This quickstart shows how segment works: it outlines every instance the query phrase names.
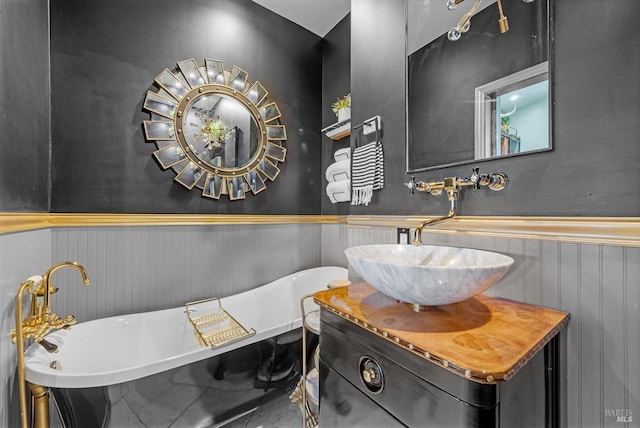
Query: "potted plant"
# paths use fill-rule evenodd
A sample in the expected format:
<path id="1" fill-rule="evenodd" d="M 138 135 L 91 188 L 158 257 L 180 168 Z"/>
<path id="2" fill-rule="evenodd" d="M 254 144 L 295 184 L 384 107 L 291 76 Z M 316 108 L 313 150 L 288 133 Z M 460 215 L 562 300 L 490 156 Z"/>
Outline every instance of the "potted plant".
<path id="1" fill-rule="evenodd" d="M 231 131 L 220 119 L 218 115 L 215 115 L 213 120 L 207 119 L 205 125 L 201 130 L 202 135 L 204 136 L 205 148 L 213 151 L 213 150 L 221 148 L 225 141 L 227 136 Z"/>
<path id="2" fill-rule="evenodd" d="M 506 133 L 509 133 L 510 123 L 510 118 L 507 116 L 503 117 L 501 117 L 501 130 Z"/>
<path id="3" fill-rule="evenodd" d="M 347 94 L 346 96 L 337 99 L 337 101 L 332 104 L 332 109 L 338 118 L 338 122 L 349 120 L 351 116 L 351 95 Z"/>

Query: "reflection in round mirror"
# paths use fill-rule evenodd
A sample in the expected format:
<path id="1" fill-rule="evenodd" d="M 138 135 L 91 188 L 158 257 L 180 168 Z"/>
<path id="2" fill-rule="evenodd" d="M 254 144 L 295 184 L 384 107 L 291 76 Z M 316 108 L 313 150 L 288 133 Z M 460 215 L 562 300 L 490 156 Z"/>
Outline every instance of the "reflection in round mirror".
<path id="1" fill-rule="evenodd" d="M 185 140 L 191 150 L 200 160 L 213 167 L 224 169 L 234 169 L 246 167 L 258 152 L 258 146 L 260 139 L 260 133 L 258 125 L 251 113 L 242 103 L 227 95 L 215 93 L 205 93 L 194 99 L 186 108 L 183 114 L 182 125 Z"/>
<path id="2" fill-rule="evenodd" d="M 235 66 L 230 70 L 225 69 L 221 61 L 206 59 L 204 65 L 198 65 L 194 59 L 179 61 L 175 71 L 165 70 L 156 77 L 157 92 L 148 91 L 143 107 L 152 117 L 143 123 L 146 139 L 155 142 L 158 149 L 153 154 L 161 169 L 173 169 L 176 173 L 174 180 L 189 189 L 200 188 L 204 197 L 217 199 L 226 194 L 230 200 L 244 199 L 247 192 L 257 194 L 266 188 L 265 181 L 274 181 L 280 171 L 278 163 L 284 162 L 286 154 L 286 128 L 280 121 L 281 113 L 276 103 L 267 100 L 268 92 L 259 82 L 249 83 L 247 72 Z"/>

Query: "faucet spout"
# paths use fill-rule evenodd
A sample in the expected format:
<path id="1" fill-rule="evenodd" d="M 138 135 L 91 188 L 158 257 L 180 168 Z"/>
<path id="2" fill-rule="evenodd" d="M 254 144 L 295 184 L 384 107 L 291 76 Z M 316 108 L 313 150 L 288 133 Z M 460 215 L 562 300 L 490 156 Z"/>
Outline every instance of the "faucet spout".
<path id="1" fill-rule="evenodd" d="M 85 267 L 80 264 L 76 262 L 70 261 L 66 261 L 54 265 L 48 269 L 44 276 L 43 275 L 42 284 L 44 288 L 43 305 L 43 310 L 47 311 L 50 310 L 49 301 L 50 293 L 51 295 L 54 288 L 50 283 L 51 276 L 55 271 L 64 267 L 70 267 L 74 268 L 79 271 L 82 277 L 84 285 L 90 285 L 90 281 L 87 274 Z"/>
<path id="2" fill-rule="evenodd" d="M 453 203 L 448 214 L 444 216 L 422 222 L 416 229 L 414 233 L 414 239 L 412 245 L 419 246 L 423 244 L 422 239 L 422 231 L 425 227 L 439 223 L 445 221 L 454 217 L 456 213 L 456 209 Z"/>
<path id="3" fill-rule="evenodd" d="M 454 186 L 447 186 L 447 195 L 450 205 L 449 211 L 447 215 L 433 219 L 427 220 L 421 223 L 416 229 L 414 233 L 414 239 L 412 243 L 413 245 L 418 246 L 422 245 L 422 231 L 424 227 L 439 223 L 452 218 L 456 215 L 456 202 L 458 198 L 459 194 L 459 185 L 455 184 Z M 449 179 L 445 179 L 445 184 Z"/>

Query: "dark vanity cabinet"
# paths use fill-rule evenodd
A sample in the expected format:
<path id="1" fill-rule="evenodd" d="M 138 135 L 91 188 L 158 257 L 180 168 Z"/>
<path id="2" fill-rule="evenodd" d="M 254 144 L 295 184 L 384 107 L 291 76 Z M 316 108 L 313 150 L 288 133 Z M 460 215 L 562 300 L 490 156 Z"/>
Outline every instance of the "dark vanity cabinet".
<path id="1" fill-rule="evenodd" d="M 330 427 L 507 427 L 533 427 L 558 426 L 558 364 L 557 333 L 568 320 L 568 314 L 552 311 L 556 317 L 544 325 L 553 325 L 550 330 L 524 331 L 513 342 L 517 344 L 533 343 L 532 348 L 524 346 L 515 366 L 502 374 L 490 366 L 486 372 L 478 371 L 476 363 L 485 358 L 497 358 L 493 354 L 504 345 L 501 333 L 492 336 L 487 329 L 503 328 L 504 316 L 486 316 L 478 323 L 478 313 L 485 309 L 492 312 L 491 298 L 465 304 L 449 305 L 444 311 L 438 308 L 417 313 L 407 306 L 378 293 L 366 284 L 318 293 L 316 300 L 321 307 L 320 362 L 320 425 Z M 530 305 L 524 305 L 521 312 L 513 313 L 512 304 L 501 315 L 519 317 L 536 315 Z M 464 358 L 475 353 L 483 356 L 467 363 Z M 443 318 L 453 318 L 457 321 L 445 328 Z M 465 322 L 462 312 L 474 312 Z M 512 353 L 505 350 L 505 360 L 511 359 Z M 454 343 L 447 354 L 447 342 Z M 474 323 L 471 331 L 464 323 Z M 530 317 L 526 323 L 536 323 Z M 498 298 L 500 304 L 506 301 Z"/>

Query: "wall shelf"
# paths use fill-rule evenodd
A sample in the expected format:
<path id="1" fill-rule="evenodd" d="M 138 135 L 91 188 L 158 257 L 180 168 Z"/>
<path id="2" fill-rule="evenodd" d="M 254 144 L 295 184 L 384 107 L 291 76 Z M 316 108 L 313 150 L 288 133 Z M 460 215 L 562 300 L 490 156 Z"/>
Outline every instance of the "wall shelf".
<path id="1" fill-rule="evenodd" d="M 333 140 L 339 140 L 346 137 L 350 135 L 351 131 L 351 121 L 349 118 L 348 120 L 337 122 L 334 124 L 329 126 L 322 129 L 322 131 L 325 135 Z"/>

